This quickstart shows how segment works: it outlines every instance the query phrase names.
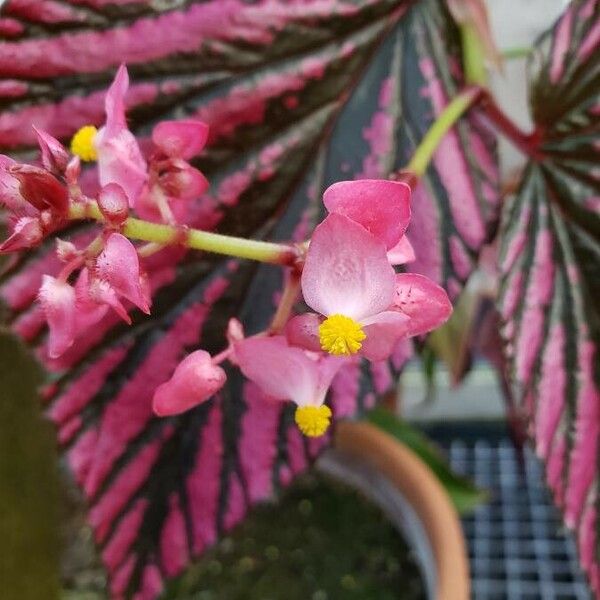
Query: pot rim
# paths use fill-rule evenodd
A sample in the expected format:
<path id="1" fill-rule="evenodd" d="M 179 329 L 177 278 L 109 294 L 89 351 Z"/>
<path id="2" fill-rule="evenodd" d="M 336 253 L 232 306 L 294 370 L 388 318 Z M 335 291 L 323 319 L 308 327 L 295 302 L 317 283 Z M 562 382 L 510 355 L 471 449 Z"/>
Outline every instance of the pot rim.
<path id="1" fill-rule="evenodd" d="M 470 582 L 466 543 L 458 515 L 445 490 L 426 464 L 410 450 L 393 437 L 370 423 L 344 421 L 337 424 L 332 448 L 324 453 L 317 463 L 319 469 L 335 478 L 348 482 L 364 494 L 383 511 L 411 544 L 416 552 L 429 598 L 437 600 L 467 600 L 470 596 Z"/>

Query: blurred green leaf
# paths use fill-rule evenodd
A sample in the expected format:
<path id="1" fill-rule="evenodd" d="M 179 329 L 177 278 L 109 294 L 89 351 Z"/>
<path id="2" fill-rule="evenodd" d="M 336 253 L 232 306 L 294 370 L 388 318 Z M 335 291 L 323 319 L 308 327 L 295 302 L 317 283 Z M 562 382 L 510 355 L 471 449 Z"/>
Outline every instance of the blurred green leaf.
<path id="1" fill-rule="evenodd" d="M 370 422 L 394 437 L 409 448 L 426 463 L 446 490 L 458 512 L 462 515 L 472 510 L 478 505 L 487 500 L 488 492 L 478 488 L 467 478 L 455 473 L 439 451 L 427 437 L 404 421 L 400 419 L 388 410 L 381 408 L 377 408 L 369 413 L 368 418 Z"/>
<path id="2" fill-rule="evenodd" d="M 35 387 L 40 380 L 40 372 L 31 358 L 14 338 L 0 331 L 0 568 L 1 596 L 3 600 L 52 600 L 59 597 L 58 475 L 56 458 L 50 424 L 42 419 Z"/>

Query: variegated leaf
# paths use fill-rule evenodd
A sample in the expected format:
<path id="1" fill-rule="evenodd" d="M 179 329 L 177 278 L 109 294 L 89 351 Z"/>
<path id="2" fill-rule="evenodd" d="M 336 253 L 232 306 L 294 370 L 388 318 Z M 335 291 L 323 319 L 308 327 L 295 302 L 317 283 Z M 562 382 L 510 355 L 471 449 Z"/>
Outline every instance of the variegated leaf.
<path id="1" fill-rule="evenodd" d="M 434 0 L 311 0 L 304 2 L 219 0 L 178 3 L 86 1 L 27 3 L 9 0 L 0 28 L 13 30 L 13 41 L 0 45 L 0 74 L 6 78 L 0 122 L 0 149 L 26 156 L 33 144 L 32 123 L 66 139 L 82 124 L 102 122 L 102 95 L 119 62 L 127 61 L 133 83 L 128 101 L 131 129 L 147 136 L 155 119 L 195 115 L 211 124 L 209 148 L 197 163 L 211 181 L 211 190 L 197 202 L 196 226 L 249 237 L 305 238 L 320 215 L 320 194 L 331 181 L 362 176 L 388 176 L 405 164 L 418 141 L 461 84 L 459 38 L 442 3 Z M 33 301 L 42 273 L 58 269 L 48 246 L 14 264 L 3 277 L 0 293 L 11 310 L 13 329 L 34 344 L 47 366 L 57 373 L 54 389 L 49 390 L 49 416 L 56 422 L 69 465 L 90 503 L 90 519 L 109 573 L 114 597 L 154 598 L 165 581 L 240 520 L 252 504 L 272 496 L 315 457 L 327 440 L 308 441 L 300 437 L 288 408 L 267 402 L 232 369 L 227 386 L 217 398 L 180 417 L 157 419 L 149 407 L 154 388 L 167 379 L 184 353 L 200 346 L 214 353 L 224 347 L 224 326 L 232 315 L 241 318 L 250 334 L 267 325 L 280 284 L 280 270 L 166 249 L 146 262 L 156 295 L 151 317 L 137 316 L 131 330 L 109 319 L 60 361 L 51 364 L 44 356 L 44 323 Z M 410 237 L 420 256 L 413 269 L 429 275 L 456 293 L 464 282 L 495 219 L 497 175 L 493 139 L 476 114 L 460 123 L 448 136 L 415 196 Z M 406 345 L 389 364 L 349 366 L 336 380 L 331 394 L 335 417 L 350 416 L 368 406 L 393 383 L 393 367 L 399 367 L 411 350 Z M 73 237 L 86 238 L 85 230 L 72 229 Z"/>
<path id="2" fill-rule="evenodd" d="M 531 105 L 541 143 L 534 158 L 529 164 L 516 197 L 504 210 L 501 229 L 502 243 L 501 255 L 502 283 L 499 303 L 517 397 L 527 411 L 538 454 L 546 461 L 548 482 L 569 526 L 575 528 L 583 565 L 595 590 L 600 594 L 599 539 L 598 533 L 600 430 L 600 363 L 597 358 L 600 335 L 600 165 L 598 146 L 600 135 L 600 2 L 596 0 L 573 1 L 552 29 L 538 41 L 531 65 Z"/>

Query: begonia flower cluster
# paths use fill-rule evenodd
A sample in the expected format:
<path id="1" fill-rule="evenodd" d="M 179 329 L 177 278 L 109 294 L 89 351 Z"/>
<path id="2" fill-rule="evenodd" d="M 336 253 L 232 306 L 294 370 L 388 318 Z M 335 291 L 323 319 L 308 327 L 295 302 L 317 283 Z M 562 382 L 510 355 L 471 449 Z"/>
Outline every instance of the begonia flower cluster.
<path id="1" fill-rule="evenodd" d="M 371 361 L 387 360 L 405 339 L 432 331 L 448 318 L 452 309 L 444 289 L 422 275 L 396 272 L 394 267 L 414 260 L 414 253 L 406 234 L 410 219 L 410 187 L 401 181 L 359 180 L 335 183 L 324 192 L 323 201 L 327 214 L 304 246 L 307 251 L 293 267 L 300 282 L 301 297 L 310 310 L 293 314 L 291 304 L 283 325 L 246 336 L 240 322 L 232 318 L 225 336 L 229 345 L 215 358 L 200 348 L 183 357 L 170 379 L 156 389 L 152 405 L 157 416 L 175 415 L 209 400 L 226 384 L 227 375 L 221 364 L 226 359 L 262 390 L 266 398 L 294 402 L 297 427 L 307 436 L 321 436 L 328 428 L 333 413 L 326 403 L 328 388 L 342 367 L 361 358 Z M 38 131 L 41 163 L 29 166 L 0 155 L 0 203 L 7 211 L 10 234 L 0 247 L 1 253 L 31 250 L 52 235 L 60 235 L 71 219 L 97 210 L 98 231 L 83 247 L 70 241 L 56 238 L 56 252 L 63 268 L 57 273 L 44 275 L 38 297 L 48 325 L 47 352 L 52 359 L 62 355 L 111 310 L 129 324 L 131 307 L 151 313 L 151 293 L 141 257 L 143 246 L 134 244 L 127 236 L 127 223 L 130 216 L 180 227 L 185 226 L 188 209 L 209 187 L 205 176 L 187 161 L 202 152 L 208 138 L 208 125 L 196 120 L 164 121 L 155 126 L 148 144 L 140 144 L 127 125 L 125 101 L 129 82 L 126 68 L 122 65 L 105 97 L 106 122 L 98 129 L 92 125 L 83 126 L 72 139 L 69 150 L 45 131 Z M 84 195 L 80 185 L 81 161 L 95 163 L 99 190 L 93 198 Z"/>

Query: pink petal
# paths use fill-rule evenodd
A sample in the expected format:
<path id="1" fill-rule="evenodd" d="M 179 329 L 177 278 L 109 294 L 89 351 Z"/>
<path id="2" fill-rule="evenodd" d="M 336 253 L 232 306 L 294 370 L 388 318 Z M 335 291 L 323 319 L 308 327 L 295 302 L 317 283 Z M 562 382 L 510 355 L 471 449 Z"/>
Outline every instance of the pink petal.
<path id="1" fill-rule="evenodd" d="M 209 127 L 205 122 L 194 120 L 180 120 L 178 121 L 164 121 L 155 126 L 152 133 L 152 139 L 155 145 L 165 154 L 170 157 L 188 159 L 197 155 L 204 147 L 208 138 Z"/>
<path id="2" fill-rule="evenodd" d="M 86 315 L 86 321 L 88 325 L 92 323 L 95 318 L 102 318 L 110 306 L 127 324 L 131 324 L 131 320 L 125 308 L 118 298 L 117 294 L 107 281 L 95 277 L 90 279 L 88 273 L 88 269 L 83 269 L 81 272 L 75 287 L 77 295 L 78 305 Z"/>
<path id="3" fill-rule="evenodd" d="M 38 245 L 43 240 L 44 236 L 43 230 L 39 218 L 26 216 L 17 220 L 14 226 L 10 237 L 3 242 L 0 246 L 0 253 L 6 253 L 34 247 Z"/>
<path id="4" fill-rule="evenodd" d="M 75 290 L 67 283 L 58 280 L 48 275 L 44 275 L 39 292 L 39 299 L 49 327 L 48 346 L 48 355 L 52 358 L 56 358 L 63 354 L 73 343 L 75 335 L 76 310 L 75 306 L 76 300 Z"/>
<path id="5" fill-rule="evenodd" d="M 0 206 L 6 207 L 9 211 L 19 214 L 30 214 L 30 216 L 34 216 L 36 212 L 32 206 L 28 204 L 21 194 L 19 181 L 15 177 L 9 170 L 18 163 L 8 157 L 0 154 Z"/>
<path id="6" fill-rule="evenodd" d="M 321 318 L 316 313 L 306 313 L 304 314 L 295 316 L 289 320 L 285 327 L 284 333 L 287 340 L 290 345 L 299 347 L 314 352 L 321 352 L 321 348 L 318 328 L 321 322 Z"/>
<path id="7" fill-rule="evenodd" d="M 325 355 L 327 356 L 320 355 L 317 361 L 318 367 L 318 386 L 314 401 L 314 405 L 319 405 L 323 404 L 325 397 L 334 377 L 336 376 L 342 366 L 348 363 L 349 359 L 344 357 Z"/>
<path id="8" fill-rule="evenodd" d="M 281 335 L 276 337 L 248 338 L 235 345 L 236 358 L 240 368 L 244 375 L 259 386 L 265 394 L 275 399 L 284 400 L 291 400 L 300 406 L 314 403 L 318 394 L 319 378 L 319 373 L 316 361 L 311 360 L 306 353 L 298 348 L 288 346 L 286 340 Z"/>
<path id="9" fill-rule="evenodd" d="M 170 380 L 159 386 L 154 393 L 153 402 L 153 410 L 159 416 L 175 415 L 185 411 L 207 400 L 223 387 L 226 381 L 226 374 L 220 366 L 214 364 L 209 353 L 199 350 L 192 353 L 180 362 Z"/>
<path id="10" fill-rule="evenodd" d="M 399 341 L 408 335 L 410 321 L 409 317 L 397 311 L 385 311 L 375 316 L 370 318 L 363 328 L 366 336 L 362 343 L 360 354 L 372 361 L 378 361 L 388 359 L 395 349 Z"/>
<path id="11" fill-rule="evenodd" d="M 344 181 L 333 184 L 324 193 L 323 200 L 327 210 L 331 213 L 341 214 L 360 224 L 385 244 L 388 250 L 396 246 L 408 226 L 410 219 L 410 201 L 411 189 L 406 183 L 398 181 L 376 180 L 358 180 L 356 181 Z"/>
<path id="12" fill-rule="evenodd" d="M 390 264 L 395 265 L 399 265 L 414 261 L 416 257 L 412 246 L 406 235 L 403 235 L 397 245 L 389 250 L 387 254 Z"/>
<path id="13" fill-rule="evenodd" d="M 112 83 L 107 92 L 105 99 L 106 123 L 105 130 L 107 137 L 112 137 L 118 135 L 120 131 L 127 128 L 125 112 L 125 104 L 124 100 L 129 86 L 129 78 L 126 66 L 123 63 L 119 68 Z"/>
<path id="14" fill-rule="evenodd" d="M 381 243 L 362 226 L 342 215 L 333 213 L 328 216 L 315 230 L 310 243 L 301 279 L 302 290 L 306 303 L 314 310 L 324 315 L 341 314 L 359 320 L 376 314 L 386 309 L 392 304 L 395 284 L 395 273 L 388 261 L 385 246 Z"/>
<path id="15" fill-rule="evenodd" d="M 105 186 L 111 183 L 119 184 L 127 194 L 130 206 L 134 206 L 147 177 L 147 166 L 134 135 L 127 129 L 124 98 L 128 88 L 129 80 L 126 68 L 123 64 L 119 69 L 115 78 L 105 97 L 106 125 L 96 135 L 95 145 L 98 153 L 98 166 L 100 185 Z"/>
<path id="16" fill-rule="evenodd" d="M 115 183 L 110 183 L 101 189 L 98 198 L 98 205 L 103 216 L 111 226 L 117 227 L 123 224 L 127 218 L 129 213 L 129 207 L 127 195 L 121 186 Z"/>
<path id="17" fill-rule="evenodd" d="M 150 302 L 149 294 L 145 287 L 136 249 L 130 241 L 121 234 L 113 233 L 107 239 L 104 250 L 96 259 L 96 275 L 100 278 L 106 280 L 114 290 L 137 306 L 144 312 L 149 314 Z"/>
<path id="18" fill-rule="evenodd" d="M 85 268 L 81 270 L 75 285 L 76 303 L 76 329 L 78 336 L 89 328 L 97 323 L 106 315 L 108 308 L 107 304 L 102 304 L 95 300 L 90 292 L 89 270 Z"/>
<path id="19" fill-rule="evenodd" d="M 65 171 L 70 159 L 70 155 L 62 144 L 56 139 L 45 131 L 34 128 L 38 138 L 38 143 L 41 151 L 42 165 L 48 170 L 57 175 L 62 175 Z"/>
<path id="20" fill-rule="evenodd" d="M 404 314 L 410 317 L 409 331 L 408 335 L 412 336 L 424 334 L 438 327 L 449 318 L 453 310 L 449 299 L 444 289 L 425 276 L 410 273 L 396 274 L 396 291 L 394 297 L 394 306 Z"/>
<path id="21" fill-rule="evenodd" d="M 117 135 L 110 137 L 104 128 L 98 132 L 96 139 L 96 146 L 98 154 L 98 172 L 100 184 L 104 186 L 113 183 L 120 185 L 127 195 L 130 206 L 134 207 L 137 199 L 142 190 L 147 178 L 147 167 L 138 145 L 137 141 L 133 134 L 126 129 L 121 130 Z"/>
<path id="22" fill-rule="evenodd" d="M 194 200 L 199 198 L 209 187 L 209 183 L 205 176 L 199 171 L 184 161 L 177 161 L 175 165 L 160 178 L 160 184 L 166 194 L 184 200 Z"/>
<path id="23" fill-rule="evenodd" d="M 64 214 L 68 211 L 69 203 L 68 192 L 66 186 L 44 169 L 24 164 L 17 164 L 10 168 L 10 172 L 20 183 L 20 192 L 23 198 L 33 206 L 41 211 L 49 209 L 58 214 Z"/>

